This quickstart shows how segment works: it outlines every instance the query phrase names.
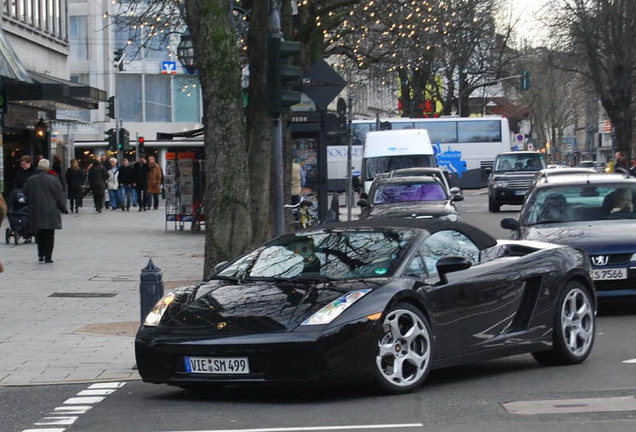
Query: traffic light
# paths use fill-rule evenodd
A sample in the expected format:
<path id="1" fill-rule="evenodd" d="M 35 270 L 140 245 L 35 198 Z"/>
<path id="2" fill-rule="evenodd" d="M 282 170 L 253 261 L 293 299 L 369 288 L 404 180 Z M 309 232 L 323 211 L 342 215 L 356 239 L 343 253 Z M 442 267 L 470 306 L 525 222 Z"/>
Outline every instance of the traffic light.
<path id="1" fill-rule="evenodd" d="M 139 155 L 144 155 L 145 153 L 145 141 L 143 136 L 139 136 L 137 140 L 137 151 Z"/>
<path id="2" fill-rule="evenodd" d="M 115 96 L 111 96 L 108 100 L 107 109 L 107 116 L 112 119 L 116 119 L 115 104 Z"/>
<path id="3" fill-rule="evenodd" d="M 118 49 L 114 51 L 114 57 L 113 64 L 115 68 L 116 69 L 120 71 L 124 70 L 123 66 L 124 50 L 125 49 Z"/>
<path id="4" fill-rule="evenodd" d="M 115 129 L 112 128 L 104 132 L 106 137 L 105 140 L 108 144 L 107 145 L 109 151 L 117 151 L 116 137 L 116 133 Z"/>
<path id="5" fill-rule="evenodd" d="M 267 37 L 267 82 L 269 109 L 269 113 L 273 115 L 280 114 L 284 108 L 294 105 L 300 102 L 301 98 L 301 93 L 292 89 L 289 85 L 289 83 L 300 78 L 302 73 L 301 68 L 283 63 L 283 59 L 296 55 L 300 52 L 300 42 L 292 41 L 284 41 L 279 34 L 271 33 Z"/>
<path id="6" fill-rule="evenodd" d="M 126 129 L 122 128 L 120 129 L 119 130 L 119 149 L 125 151 L 129 150 L 129 133 Z"/>
<path id="7" fill-rule="evenodd" d="M 525 70 L 521 72 L 520 85 L 521 90 L 526 91 L 530 89 L 530 72 L 529 70 Z"/>

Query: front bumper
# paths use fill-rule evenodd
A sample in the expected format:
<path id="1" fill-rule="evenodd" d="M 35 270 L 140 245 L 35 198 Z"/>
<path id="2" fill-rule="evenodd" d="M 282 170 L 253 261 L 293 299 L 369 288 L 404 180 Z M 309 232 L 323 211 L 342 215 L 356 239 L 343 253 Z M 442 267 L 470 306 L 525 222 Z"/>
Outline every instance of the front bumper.
<path id="1" fill-rule="evenodd" d="M 526 195 L 528 191 L 527 189 L 515 189 L 496 187 L 489 187 L 490 196 L 498 205 L 509 204 L 516 205 L 523 204 Z"/>
<path id="2" fill-rule="evenodd" d="M 344 380 L 361 381 L 371 378 L 375 372 L 375 357 L 377 353 L 377 341 L 381 332 L 381 323 L 365 320 L 326 330 L 304 331 L 233 336 L 212 339 L 205 335 L 189 336 L 179 335 L 177 330 L 171 335 L 164 329 L 142 327 L 135 340 L 135 351 L 139 373 L 145 382 L 175 384 L 201 383 L 284 382 L 296 381 L 307 382 L 330 380 Z M 241 375 L 215 375 L 186 373 L 184 356 L 223 357 L 248 357 L 251 374 Z"/>
<path id="3" fill-rule="evenodd" d="M 627 279 L 613 280 L 595 280 L 594 282 L 598 299 L 601 301 L 610 301 L 614 300 L 619 301 L 636 301 L 636 263 L 632 263 L 632 267 L 628 267 L 627 271 L 628 275 Z M 613 268 L 621 268 L 619 267 L 593 267 L 592 270 L 609 270 Z"/>

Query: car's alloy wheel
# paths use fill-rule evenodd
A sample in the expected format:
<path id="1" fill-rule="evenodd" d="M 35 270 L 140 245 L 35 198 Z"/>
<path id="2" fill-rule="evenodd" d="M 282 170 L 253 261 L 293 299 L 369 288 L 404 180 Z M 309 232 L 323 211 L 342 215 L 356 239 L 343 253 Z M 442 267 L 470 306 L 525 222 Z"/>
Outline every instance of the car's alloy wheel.
<path id="1" fill-rule="evenodd" d="M 595 322 L 594 307 L 588 291 L 577 282 L 570 282 L 566 288 L 559 297 L 554 324 L 553 348 L 549 351 L 533 353 L 534 358 L 541 363 L 552 365 L 575 364 L 583 362 L 590 353 L 594 342 Z"/>
<path id="2" fill-rule="evenodd" d="M 572 355 L 579 357 L 588 353 L 592 344 L 594 335 L 594 320 L 593 309 L 587 294 L 580 289 L 576 288 L 568 292 L 562 305 L 561 318 L 561 330 L 563 334 L 565 345 Z"/>
<path id="3" fill-rule="evenodd" d="M 431 354 L 431 333 L 429 324 L 421 311 L 409 304 L 398 304 L 389 310 L 385 315 L 383 323 L 382 334 L 378 342 L 378 352 L 376 359 L 378 382 L 383 390 L 393 393 L 404 393 L 421 384 L 430 370 Z"/>

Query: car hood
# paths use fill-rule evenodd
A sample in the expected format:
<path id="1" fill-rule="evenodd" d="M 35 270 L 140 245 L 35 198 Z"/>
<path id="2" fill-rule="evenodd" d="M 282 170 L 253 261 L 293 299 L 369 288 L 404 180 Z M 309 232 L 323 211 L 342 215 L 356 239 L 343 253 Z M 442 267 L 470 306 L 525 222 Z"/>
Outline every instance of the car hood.
<path id="1" fill-rule="evenodd" d="M 607 220 L 601 221 L 544 224 L 524 227 L 521 228 L 521 239 L 543 241 L 567 245 L 584 250 L 589 254 L 604 253 L 632 253 L 636 251 L 636 220 Z"/>
<path id="2" fill-rule="evenodd" d="M 446 201 L 435 201 L 423 202 L 419 202 L 380 204 L 374 205 L 370 212 L 369 217 L 374 218 L 391 218 L 427 216 L 434 217 L 438 217 L 457 212 L 453 205 Z"/>
<path id="3" fill-rule="evenodd" d="M 189 287 L 175 290 L 177 297 L 166 312 L 161 325 L 171 327 L 206 328 L 206 331 L 222 332 L 224 336 L 231 335 L 291 331 L 314 313 L 337 298 L 349 292 L 364 289 L 376 289 L 383 285 L 383 281 L 378 279 L 348 280 L 324 282 L 301 282 L 297 281 L 234 283 L 223 281 L 209 281 L 194 287 Z"/>

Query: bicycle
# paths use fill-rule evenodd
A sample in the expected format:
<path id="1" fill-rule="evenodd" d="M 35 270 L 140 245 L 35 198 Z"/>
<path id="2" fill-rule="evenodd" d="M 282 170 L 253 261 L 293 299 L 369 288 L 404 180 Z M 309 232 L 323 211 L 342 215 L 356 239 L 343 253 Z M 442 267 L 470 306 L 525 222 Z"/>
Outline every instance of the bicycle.
<path id="1" fill-rule="evenodd" d="M 310 228 L 314 223 L 316 219 L 316 215 L 315 202 L 306 196 L 302 196 L 297 204 L 292 205 L 288 204 L 284 205 L 284 208 L 291 209 L 294 215 L 294 225 L 298 225 L 298 228 L 303 229 Z"/>

